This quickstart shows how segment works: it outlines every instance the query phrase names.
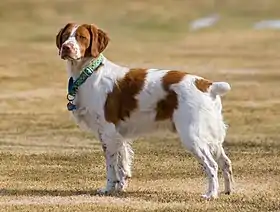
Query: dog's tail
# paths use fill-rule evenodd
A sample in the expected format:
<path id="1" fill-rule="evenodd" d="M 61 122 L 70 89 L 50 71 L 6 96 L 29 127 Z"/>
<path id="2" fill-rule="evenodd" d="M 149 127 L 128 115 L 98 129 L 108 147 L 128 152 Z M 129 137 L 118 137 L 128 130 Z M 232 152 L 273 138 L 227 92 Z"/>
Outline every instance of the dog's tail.
<path id="1" fill-rule="evenodd" d="M 229 83 L 225 82 L 213 82 L 211 86 L 209 87 L 209 91 L 211 95 L 215 97 L 217 95 L 222 96 L 226 94 L 227 92 L 231 90 L 231 85 L 230 87 Z"/>

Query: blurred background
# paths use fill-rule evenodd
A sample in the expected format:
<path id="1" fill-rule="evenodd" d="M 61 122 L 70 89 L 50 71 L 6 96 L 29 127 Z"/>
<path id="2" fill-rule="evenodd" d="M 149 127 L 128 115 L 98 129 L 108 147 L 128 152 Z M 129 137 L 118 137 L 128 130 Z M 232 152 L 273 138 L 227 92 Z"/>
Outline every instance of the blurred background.
<path id="1" fill-rule="evenodd" d="M 13 201 L 16 195 L 30 196 L 61 196 L 74 195 L 76 190 L 81 190 L 86 193 L 104 184 L 105 175 L 101 148 L 91 135 L 80 131 L 72 120 L 66 108 L 66 97 L 67 78 L 64 61 L 59 58 L 55 43 L 55 35 L 67 22 L 94 23 L 108 33 L 111 40 L 104 53 L 107 58 L 118 64 L 134 67 L 143 67 L 181 69 L 216 81 L 221 80 L 229 82 L 232 86 L 232 91 L 223 98 L 225 119 L 230 126 L 225 144 L 234 166 L 234 172 L 237 176 L 237 196 L 233 196 L 238 206 L 233 206 L 231 200 L 223 199 L 214 204 L 195 208 L 199 210 L 208 209 L 223 210 L 230 205 L 227 210 L 237 211 L 244 206 L 243 211 L 251 209 L 279 210 L 279 182 L 276 180 L 280 173 L 280 145 L 279 141 L 280 117 L 280 76 L 279 72 L 280 64 L 280 0 L 274 0 L 144 0 L 113 0 L 109 1 L 93 0 L 0 0 L 0 7 L 0 119 L 0 148 L 1 168 L 0 183 L 3 194 L 0 198 L 0 202 Z M 159 209 L 164 206 L 160 203 L 182 201 L 177 210 L 185 209 L 184 200 L 194 207 L 198 203 L 195 197 L 204 190 L 202 182 L 204 176 L 195 160 L 182 149 L 177 137 L 171 136 L 160 139 L 147 138 L 135 143 L 136 154 L 134 171 L 136 176 L 132 179 L 131 194 L 140 204 L 131 211 L 140 210 L 147 199 L 158 204 L 154 209 Z M 150 186 L 147 192 L 138 192 L 145 184 Z M 33 211 L 37 208 L 24 208 L 21 210 Z M 106 210 L 117 209 L 112 206 L 106 206 Z M 85 208 L 88 209 L 94 206 L 86 204 Z M 12 211 L 15 206 L 7 206 Z M 176 206 L 168 205 L 172 210 Z M 119 210 L 125 210 L 120 206 Z"/>

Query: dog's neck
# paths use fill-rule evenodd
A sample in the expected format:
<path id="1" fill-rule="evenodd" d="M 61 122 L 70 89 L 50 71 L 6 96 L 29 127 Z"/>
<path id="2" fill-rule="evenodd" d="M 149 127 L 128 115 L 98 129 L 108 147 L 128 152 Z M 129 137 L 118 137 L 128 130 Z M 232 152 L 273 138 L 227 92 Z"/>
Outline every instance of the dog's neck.
<path id="1" fill-rule="evenodd" d="M 79 76 L 82 70 L 93 60 L 95 59 L 92 57 L 85 57 L 87 58 L 83 58 L 78 60 L 74 60 L 70 61 L 71 60 L 67 60 L 67 69 L 69 77 L 73 77 L 75 79 Z"/>

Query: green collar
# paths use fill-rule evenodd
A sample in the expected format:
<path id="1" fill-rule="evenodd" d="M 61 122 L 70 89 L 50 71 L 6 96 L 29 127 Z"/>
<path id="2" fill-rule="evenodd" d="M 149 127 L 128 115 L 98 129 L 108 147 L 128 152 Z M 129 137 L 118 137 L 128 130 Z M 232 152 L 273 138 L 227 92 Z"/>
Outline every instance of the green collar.
<path id="1" fill-rule="evenodd" d="M 74 100 L 79 87 L 87 80 L 87 78 L 91 76 L 93 72 L 97 70 L 104 60 L 104 56 L 101 54 L 100 54 L 97 59 L 93 60 L 88 66 L 84 68 L 79 77 L 74 81 L 72 77 L 70 77 L 68 84 L 68 91 L 67 98 L 69 102 L 72 102 Z"/>

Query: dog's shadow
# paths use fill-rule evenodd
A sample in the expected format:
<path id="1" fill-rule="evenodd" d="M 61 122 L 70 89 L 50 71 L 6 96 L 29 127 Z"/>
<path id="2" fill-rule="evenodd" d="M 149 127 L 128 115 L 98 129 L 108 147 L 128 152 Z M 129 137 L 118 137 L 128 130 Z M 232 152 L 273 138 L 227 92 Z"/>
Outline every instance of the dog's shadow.
<path id="1" fill-rule="evenodd" d="M 98 195 L 97 190 L 60 190 L 56 189 L 52 190 L 44 189 L 0 189 L 0 196 L 59 196 L 64 197 L 68 196 L 87 195 Z"/>
<path id="2" fill-rule="evenodd" d="M 88 190 L 61 190 L 55 189 L 57 190 L 39 189 L 0 189 L 0 196 L 25 196 L 36 197 L 40 196 L 65 197 L 84 195 L 95 196 L 101 196 L 97 191 L 96 189 Z M 128 191 L 119 193 L 115 193 L 104 196 L 124 199 L 129 198 L 139 198 L 143 200 L 149 201 L 153 200 L 154 201 L 164 202 L 168 201 L 163 197 L 167 195 L 168 195 L 169 199 L 169 201 L 185 201 L 191 198 L 191 197 L 185 194 L 184 196 L 180 197 L 179 198 L 178 193 L 174 192 L 168 192 L 168 194 L 162 191 L 139 190 L 135 191 Z"/>
<path id="3" fill-rule="evenodd" d="M 0 196 L 59 196 L 63 197 L 70 196 L 87 195 L 94 196 L 102 196 L 98 193 L 98 189 L 86 190 L 60 190 L 56 189 L 52 190 L 44 189 L 0 189 Z M 143 192 L 148 195 L 150 193 L 146 192 L 139 191 L 141 192 L 136 192 L 131 192 L 115 193 L 104 195 L 107 196 L 117 197 L 121 197 L 125 198 L 131 196 L 129 195 L 135 196 L 139 195 Z"/>
<path id="4" fill-rule="evenodd" d="M 102 196 L 98 193 L 98 189 L 86 190 L 60 190 L 56 189 L 52 190 L 44 189 L 8 189 L 2 188 L 4 189 L 0 189 L 0 196 L 59 196 L 63 197 L 70 196 L 87 195 L 94 196 Z M 115 193 L 104 195 L 106 196 L 110 196 L 115 197 L 124 198 L 132 196 L 137 196 L 146 194 L 148 196 L 152 194 L 150 191 L 129 191 L 127 192 Z"/>

